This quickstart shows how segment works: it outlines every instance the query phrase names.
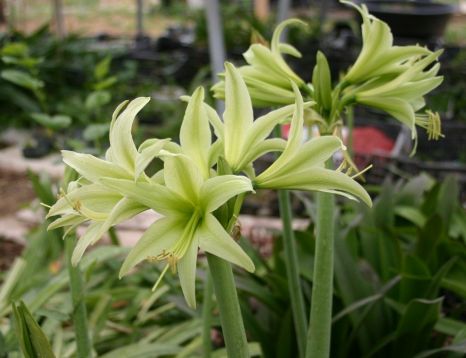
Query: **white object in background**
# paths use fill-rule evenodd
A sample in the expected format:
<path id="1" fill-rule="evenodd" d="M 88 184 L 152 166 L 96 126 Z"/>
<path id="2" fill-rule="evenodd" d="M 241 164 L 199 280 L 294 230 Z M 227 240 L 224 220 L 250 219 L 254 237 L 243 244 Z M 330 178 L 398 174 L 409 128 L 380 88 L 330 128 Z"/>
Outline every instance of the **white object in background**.
<path id="1" fill-rule="evenodd" d="M 187 0 L 187 4 L 189 8 L 196 9 L 200 9 L 205 7 L 205 1 L 203 0 Z"/>

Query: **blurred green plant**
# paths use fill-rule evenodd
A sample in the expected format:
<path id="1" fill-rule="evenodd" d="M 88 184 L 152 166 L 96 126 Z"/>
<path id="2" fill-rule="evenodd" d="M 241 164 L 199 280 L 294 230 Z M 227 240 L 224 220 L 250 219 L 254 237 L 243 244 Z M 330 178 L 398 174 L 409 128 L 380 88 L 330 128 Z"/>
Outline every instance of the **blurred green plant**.
<path id="1" fill-rule="evenodd" d="M 458 183 L 452 176 L 440 183 L 424 174 L 405 182 L 386 182 L 371 209 L 352 202 L 345 202 L 338 215 L 336 235 L 334 298 L 331 357 L 425 357 L 443 354 L 453 357 L 460 357 L 466 353 L 466 327 L 464 314 L 466 307 L 466 286 L 464 279 L 466 272 L 466 215 L 459 199 Z M 237 279 L 245 323 L 252 340 L 260 342 L 265 357 L 297 356 L 297 343 L 293 328 L 290 299 L 288 294 L 283 243 L 284 239 L 278 231 L 272 255 L 266 258 L 259 256 L 256 248 L 244 241 L 256 266 L 256 272 Z M 310 263 L 314 261 L 314 243 L 308 239 L 310 234 L 315 241 L 313 219 L 307 231 L 295 231 L 301 283 L 306 303 L 310 303 L 313 272 Z M 311 216 L 315 220 L 315 202 L 299 194 Z"/>

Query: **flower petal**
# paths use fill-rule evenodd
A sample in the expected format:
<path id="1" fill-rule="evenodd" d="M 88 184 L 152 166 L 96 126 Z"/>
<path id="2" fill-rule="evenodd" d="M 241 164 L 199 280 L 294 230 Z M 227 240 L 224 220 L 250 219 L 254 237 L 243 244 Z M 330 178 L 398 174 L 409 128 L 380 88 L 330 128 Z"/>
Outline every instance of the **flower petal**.
<path id="1" fill-rule="evenodd" d="M 204 180 L 198 166 L 186 155 L 181 154 L 179 155 L 169 155 L 163 156 L 164 164 L 164 171 L 165 183 L 168 188 L 193 204 L 197 203 L 201 186 Z"/>
<path id="2" fill-rule="evenodd" d="M 372 204 L 371 198 L 362 186 L 346 174 L 337 171 L 316 167 L 312 167 L 299 172 L 287 172 L 281 175 L 256 183 L 257 188 L 277 189 L 314 190 L 328 192 L 342 192 L 347 193 L 361 200 L 369 206 L 373 205 Z"/>
<path id="3" fill-rule="evenodd" d="M 131 178 L 131 175 L 119 166 L 108 161 L 103 160 L 88 154 L 84 154 L 63 150 L 62 152 L 63 160 L 66 164 L 74 169 L 85 178 L 92 182 L 96 182 L 104 176 L 127 179 Z"/>
<path id="4" fill-rule="evenodd" d="M 157 212 L 164 215 L 170 215 L 178 213 L 190 213 L 192 210 L 192 205 L 185 199 L 165 186 L 151 182 L 152 183 L 136 182 L 129 180 L 125 180 L 109 178 L 102 178 L 100 183 L 130 198 L 135 201 L 155 210 Z"/>
<path id="5" fill-rule="evenodd" d="M 120 278 L 124 276 L 135 266 L 142 261 L 148 258 L 157 256 L 164 250 L 170 249 L 182 234 L 186 222 L 186 218 L 176 217 L 165 217 L 157 220 L 147 229 L 134 247 L 129 253 L 122 265 L 119 275 Z"/>
<path id="6" fill-rule="evenodd" d="M 110 143 L 112 150 L 112 159 L 130 173 L 133 173 L 135 169 L 135 163 L 137 154 L 137 150 L 133 141 L 131 132 L 132 126 L 136 116 L 143 107 L 149 102 L 150 98 L 148 97 L 139 97 L 128 103 L 125 109 L 118 114 L 111 127 L 110 134 Z"/>
<path id="7" fill-rule="evenodd" d="M 101 222 L 95 222 L 90 224 L 84 235 L 79 238 L 73 252 L 71 260 L 73 266 L 76 266 L 79 262 L 87 247 L 91 245 L 97 232 L 98 232 L 103 223 Z"/>
<path id="8" fill-rule="evenodd" d="M 250 258 L 225 230 L 222 226 L 212 214 L 205 215 L 205 217 L 202 224 L 198 230 L 199 240 L 199 247 L 205 251 L 210 253 L 239 266 L 252 273 L 255 269 L 254 264 Z"/>
<path id="9" fill-rule="evenodd" d="M 225 100 L 224 125 L 224 130 L 225 158 L 231 167 L 235 169 L 240 160 L 243 153 L 245 133 L 249 131 L 252 126 L 253 120 L 253 113 L 251 100 L 245 83 L 237 69 L 231 63 L 225 63 L 226 72 L 225 89 L 226 98 Z"/>
<path id="10" fill-rule="evenodd" d="M 202 87 L 198 87 L 190 98 L 182 123 L 180 131 L 180 143 L 184 154 L 192 158 L 200 169 L 205 179 L 209 176 L 208 157 L 208 152 L 211 145 L 211 134 L 208 117 L 204 105 L 204 90 Z"/>
<path id="11" fill-rule="evenodd" d="M 196 308 L 195 284 L 196 272 L 196 268 L 198 249 L 198 239 L 194 237 L 187 251 L 183 257 L 178 261 L 177 268 L 181 286 L 184 296 L 189 307 Z"/>
<path id="12" fill-rule="evenodd" d="M 82 207 L 95 212 L 106 213 L 110 212 L 122 196 L 114 191 L 110 190 L 99 184 L 89 184 L 73 190 L 61 197 L 50 209 L 47 215 L 47 218 L 51 216 L 60 215 L 74 212 L 75 213 Z"/>
<path id="13" fill-rule="evenodd" d="M 223 175 L 215 177 L 209 179 L 202 185 L 200 197 L 200 206 L 206 212 L 212 212 L 218 208 L 230 199 L 238 194 L 253 190 L 251 181 L 247 177 L 232 175 Z"/>
<path id="14" fill-rule="evenodd" d="M 164 147 L 169 140 L 170 139 L 159 140 L 161 139 L 153 139 L 149 145 L 149 143 L 142 148 L 140 146 L 136 159 L 134 179 L 137 180 L 141 174 L 146 168 L 149 164 L 159 153 Z"/>

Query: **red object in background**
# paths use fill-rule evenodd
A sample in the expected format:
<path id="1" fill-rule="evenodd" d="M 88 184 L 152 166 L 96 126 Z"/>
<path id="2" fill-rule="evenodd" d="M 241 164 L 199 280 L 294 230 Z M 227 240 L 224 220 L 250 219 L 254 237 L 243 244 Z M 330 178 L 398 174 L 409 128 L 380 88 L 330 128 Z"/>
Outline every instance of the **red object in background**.
<path id="1" fill-rule="evenodd" d="M 359 154 L 364 154 L 368 155 L 373 154 L 390 154 L 393 149 L 395 143 L 394 140 L 387 136 L 381 131 L 376 128 L 372 127 L 355 127 L 353 130 L 353 149 L 354 153 Z"/>

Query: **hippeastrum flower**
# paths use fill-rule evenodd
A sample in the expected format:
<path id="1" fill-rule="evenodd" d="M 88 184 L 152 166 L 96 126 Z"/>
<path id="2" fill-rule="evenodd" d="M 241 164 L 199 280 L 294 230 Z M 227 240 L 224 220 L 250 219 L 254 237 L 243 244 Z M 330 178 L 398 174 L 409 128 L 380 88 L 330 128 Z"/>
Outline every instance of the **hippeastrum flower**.
<path id="1" fill-rule="evenodd" d="M 356 103 L 381 110 L 389 114 L 410 128 L 412 132 L 413 140 L 417 138 L 415 124 L 426 127 L 423 120 L 417 119 L 424 116 L 415 113 L 425 106 L 424 96 L 442 83 L 443 77 L 437 75 L 440 65 L 436 62 L 442 51 L 433 52 L 423 47 L 417 46 L 393 46 L 393 38 L 389 26 L 384 22 L 369 14 L 365 4 L 360 7 L 350 2 L 342 1 L 344 3 L 354 7 L 359 11 L 363 19 L 362 29 L 363 45 L 361 52 L 357 60 L 344 77 L 341 83 L 343 89 L 340 106 Z M 426 116 L 435 123 L 426 125 L 435 131 L 431 137 L 441 136 L 438 116 Z"/>
<path id="2" fill-rule="evenodd" d="M 238 173 L 246 169 L 254 160 L 268 152 L 275 151 L 282 151 L 285 146 L 285 141 L 279 138 L 267 139 L 273 129 L 277 124 L 282 123 L 292 115 L 295 106 L 291 105 L 285 106 L 277 110 L 271 112 L 254 120 L 251 98 L 248 93 L 247 86 L 239 70 L 235 68 L 231 63 L 225 63 L 225 88 L 226 98 L 223 129 L 222 125 L 216 124 L 218 130 L 224 143 L 224 155 L 225 159 L 234 173 Z M 308 102 L 302 105 L 306 108 L 311 106 L 314 102 Z M 219 119 L 212 122 L 219 123 Z"/>
<path id="3" fill-rule="evenodd" d="M 296 102 L 295 111 L 291 123 L 289 136 L 284 150 L 274 163 L 254 179 L 255 188 L 280 189 L 314 190 L 342 195 L 353 199 L 358 198 L 371 207 L 371 199 L 363 187 L 347 175 L 337 170 L 325 169 L 325 162 L 329 160 L 336 151 L 345 149 L 340 139 L 335 136 L 322 136 L 303 143 L 303 100 L 297 86 L 293 85 L 296 96 Z"/>
<path id="4" fill-rule="evenodd" d="M 435 88 L 438 87 L 443 80 L 443 76 L 436 76 L 439 69 L 438 64 L 429 69 L 424 71 L 431 63 L 437 59 L 442 51 L 437 51 L 423 58 L 413 59 L 409 67 L 402 73 L 391 79 L 381 78 L 370 81 L 356 89 L 352 93 L 345 96 L 354 96 L 354 102 L 379 109 L 388 113 L 410 128 L 415 139 L 416 135 L 416 112 L 425 106 L 424 96 Z"/>
<path id="5" fill-rule="evenodd" d="M 192 158 L 184 154 L 175 154 L 163 153 L 165 186 L 151 182 L 143 183 L 125 179 L 101 178 L 102 184 L 151 209 L 166 216 L 154 222 L 144 234 L 126 258 L 120 272 L 120 277 L 125 275 L 136 265 L 143 260 L 167 262 L 165 269 L 155 284 L 155 288 L 169 267 L 179 275 L 183 293 L 189 306 L 195 307 L 195 274 L 198 248 L 238 265 L 249 271 L 254 271 L 254 265 L 250 259 L 222 226 L 213 214 L 216 209 L 237 195 L 252 190 L 252 184 L 248 178 L 234 175 L 224 175 L 205 179 L 201 171 Z"/>
<path id="6" fill-rule="evenodd" d="M 428 55 L 432 53 L 426 48 L 417 45 L 411 46 L 393 46 L 393 36 L 389 27 L 386 23 L 375 17 L 369 13 L 367 8 L 364 4 L 359 6 L 349 1 L 339 0 L 343 3 L 353 7 L 359 12 L 362 18 L 363 22 L 361 26 L 362 31 L 363 45 L 362 49 L 355 63 L 344 77 L 342 82 L 356 83 L 360 83 L 378 76 L 403 73 L 410 66 L 409 61 L 412 57 L 416 58 Z"/>
<path id="7" fill-rule="evenodd" d="M 239 68 L 242 77 L 243 77 L 255 106 L 269 106 L 290 104 L 294 103 L 294 94 L 290 82 L 291 81 L 295 82 L 299 87 L 308 91 L 306 84 L 288 65 L 283 58 L 283 54 L 289 55 L 300 58 L 301 54 L 296 48 L 288 44 L 280 42 L 280 37 L 286 26 L 291 25 L 306 26 L 306 24 L 300 20 L 296 19 L 289 19 L 279 24 L 273 34 L 270 48 L 260 43 L 252 44 L 243 56 L 248 64 Z M 212 87 L 214 93 L 214 97 L 223 99 L 229 95 L 226 95 L 225 81 L 222 80 Z"/>
<path id="8" fill-rule="evenodd" d="M 130 102 L 126 101 L 119 105 L 113 115 L 109 133 L 110 141 L 110 147 L 106 154 L 106 160 L 87 154 L 82 154 L 69 151 L 62 151 L 63 161 L 70 167 L 77 171 L 81 177 L 78 181 L 69 184 L 66 193 L 61 193 L 61 197 L 50 209 L 47 217 L 58 215 L 62 216 L 49 225 L 49 229 L 54 229 L 60 227 L 69 227 L 66 232 L 87 221 L 92 221 L 85 233 L 80 239 L 73 253 L 72 262 L 76 265 L 88 246 L 96 243 L 109 228 L 147 209 L 148 208 L 125 197 L 120 193 L 104 186 L 98 181 L 104 177 L 108 177 L 138 181 L 149 182 L 153 181 L 144 173 L 144 169 L 163 148 L 168 146 L 168 140 L 154 139 L 144 142 L 137 151 L 131 135 L 132 124 L 137 114 L 148 102 L 150 98 L 138 98 Z"/>

